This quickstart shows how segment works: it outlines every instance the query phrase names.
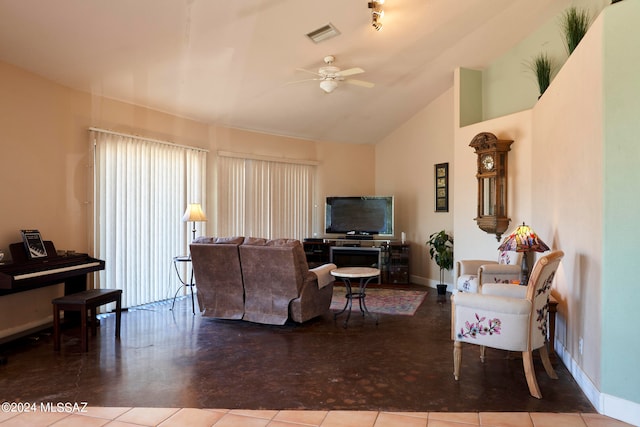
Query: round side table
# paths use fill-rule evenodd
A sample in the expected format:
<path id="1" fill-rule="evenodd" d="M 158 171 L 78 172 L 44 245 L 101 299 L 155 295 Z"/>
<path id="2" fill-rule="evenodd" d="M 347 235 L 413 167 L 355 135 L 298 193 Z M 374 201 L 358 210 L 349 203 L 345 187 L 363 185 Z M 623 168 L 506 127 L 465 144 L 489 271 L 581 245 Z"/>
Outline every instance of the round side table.
<path id="1" fill-rule="evenodd" d="M 334 315 L 335 319 L 347 310 L 347 316 L 344 323 L 346 329 L 351 313 L 352 305 L 354 299 L 358 299 L 360 310 L 363 316 L 368 315 L 375 318 L 377 326 L 378 322 L 378 317 L 370 313 L 367 308 L 365 300 L 366 294 L 366 287 L 371 280 L 380 276 L 380 270 L 376 268 L 366 267 L 345 267 L 332 270 L 331 273 L 334 277 L 339 278 L 344 282 L 346 289 L 346 300 L 345 305 L 342 310 Z M 359 279 L 359 286 L 357 290 L 353 290 L 351 283 L 351 279 Z"/>

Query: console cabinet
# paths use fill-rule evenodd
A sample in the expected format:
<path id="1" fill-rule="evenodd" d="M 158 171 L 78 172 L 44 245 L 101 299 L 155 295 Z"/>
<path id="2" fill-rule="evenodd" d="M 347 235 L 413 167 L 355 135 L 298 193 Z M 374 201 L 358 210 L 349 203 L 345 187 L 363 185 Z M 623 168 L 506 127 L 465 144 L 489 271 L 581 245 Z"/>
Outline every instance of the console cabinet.
<path id="1" fill-rule="evenodd" d="M 364 240 L 340 239 L 306 239 L 303 244 L 310 269 L 332 261 L 339 267 L 362 266 L 380 268 L 382 282 L 386 284 L 410 284 L 410 245 L 388 240 Z"/>
<path id="2" fill-rule="evenodd" d="M 314 268 L 324 264 L 328 263 L 330 258 L 330 245 L 326 244 L 322 240 L 318 241 L 318 239 L 308 239 L 303 242 L 304 252 L 305 250 L 306 258 L 309 268 Z"/>
<path id="3" fill-rule="evenodd" d="M 410 265 L 409 261 L 410 255 L 410 247 L 408 244 L 396 243 L 391 243 L 388 247 L 388 278 L 385 280 L 387 283 L 410 284 Z"/>

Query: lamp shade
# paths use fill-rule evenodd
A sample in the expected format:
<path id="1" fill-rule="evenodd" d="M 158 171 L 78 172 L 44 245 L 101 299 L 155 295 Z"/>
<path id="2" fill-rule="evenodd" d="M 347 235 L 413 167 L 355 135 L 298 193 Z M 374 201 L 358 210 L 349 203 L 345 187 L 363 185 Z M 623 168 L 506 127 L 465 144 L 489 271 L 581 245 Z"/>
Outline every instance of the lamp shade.
<path id="1" fill-rule="evenodd" d="M 204 213 L 200 204 L 198 202 L 193 204 L 189 204 L 186 209 L 182 219 L 185 222 L 190 221 L 199 222 L 208 221 Z"/>
<path id="2" fill-rule="evenodd" d="M 550 249 L 538 236 L 531 228 L 523 223 L 521 226 L 517 227 L 517 229 L 508 236 L 499 247 L 498 250 L 503 251 L 528 252 L 534 251 L 539 252 L 543 252 Z"/>

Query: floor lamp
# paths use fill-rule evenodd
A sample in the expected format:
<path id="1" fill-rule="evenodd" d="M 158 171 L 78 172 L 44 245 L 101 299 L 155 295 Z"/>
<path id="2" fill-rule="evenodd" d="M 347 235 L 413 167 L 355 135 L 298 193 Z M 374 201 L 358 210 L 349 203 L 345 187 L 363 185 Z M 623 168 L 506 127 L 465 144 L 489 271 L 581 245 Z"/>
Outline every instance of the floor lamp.
<path id="1" fill-rule="evenodd" d="M 188 287 L 191 289 L 192 309 L 193 314 L 195 315 L 195 301 L 193 289 L 194 285 L 193 268 L 191 270 L 190 280 L 187 284 L 181 277 L 177 265 L 180 262 L 191 262 L 191 257 L 190 254 L 186 256 L 175 257 L 173 261 L 175 270 L 182 285 L 175 293 L 171 309 L 172 311 L 175 305 L 175 301 L 179 291 L 184 287 Z M 195 239 L 196 229 L 196 222 L 205 222 L 207 219 L 199 203 L 192 204 L 189 204 L 186 209 L 182 218 L 183 222 L 193 222 L 192 237 L 192 243 Z"/>
<path id="2" fill-rule="evenodd" d="M 198 203 L 188 204 L 182 219 L 185 223 L 190 221 L 193 222 L 192 236 L 192 241 L 195 240 L 196 228 L 196 222 L 206 222 L 207 219 L 204 213 L 200 204 Z"/>

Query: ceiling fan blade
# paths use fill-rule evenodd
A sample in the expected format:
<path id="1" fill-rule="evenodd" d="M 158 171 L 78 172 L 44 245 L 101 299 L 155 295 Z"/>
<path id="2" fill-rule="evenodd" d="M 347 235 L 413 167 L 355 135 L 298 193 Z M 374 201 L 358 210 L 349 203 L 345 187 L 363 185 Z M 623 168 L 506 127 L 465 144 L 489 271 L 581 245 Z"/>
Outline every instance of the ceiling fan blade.
<path id="1" fill-rule="evenodd" d="M 345 70 L 339 71 L 335 74 L 338 76 L 348 76 L 357 74 L 364 73 L 364 69 L 357 67 L 353 68 L 352 68 Z"/>
<path id="2" fill-rule="evenodd" d="M 352 84 L 354 85 L 368 88 L 372 88 L 376 85 L 373 83 L 361 80 L 353 79 L 348 79 L 343 81 L 346 83 Z"/>
<path id="3" fill-rule="evenodd" d="M 300 71 L 312 74 L 317 76 L 321 76 L 320 74 L 314 71 L 307 70 L 302 68 L 296 68 L 297 71 Z"/>

